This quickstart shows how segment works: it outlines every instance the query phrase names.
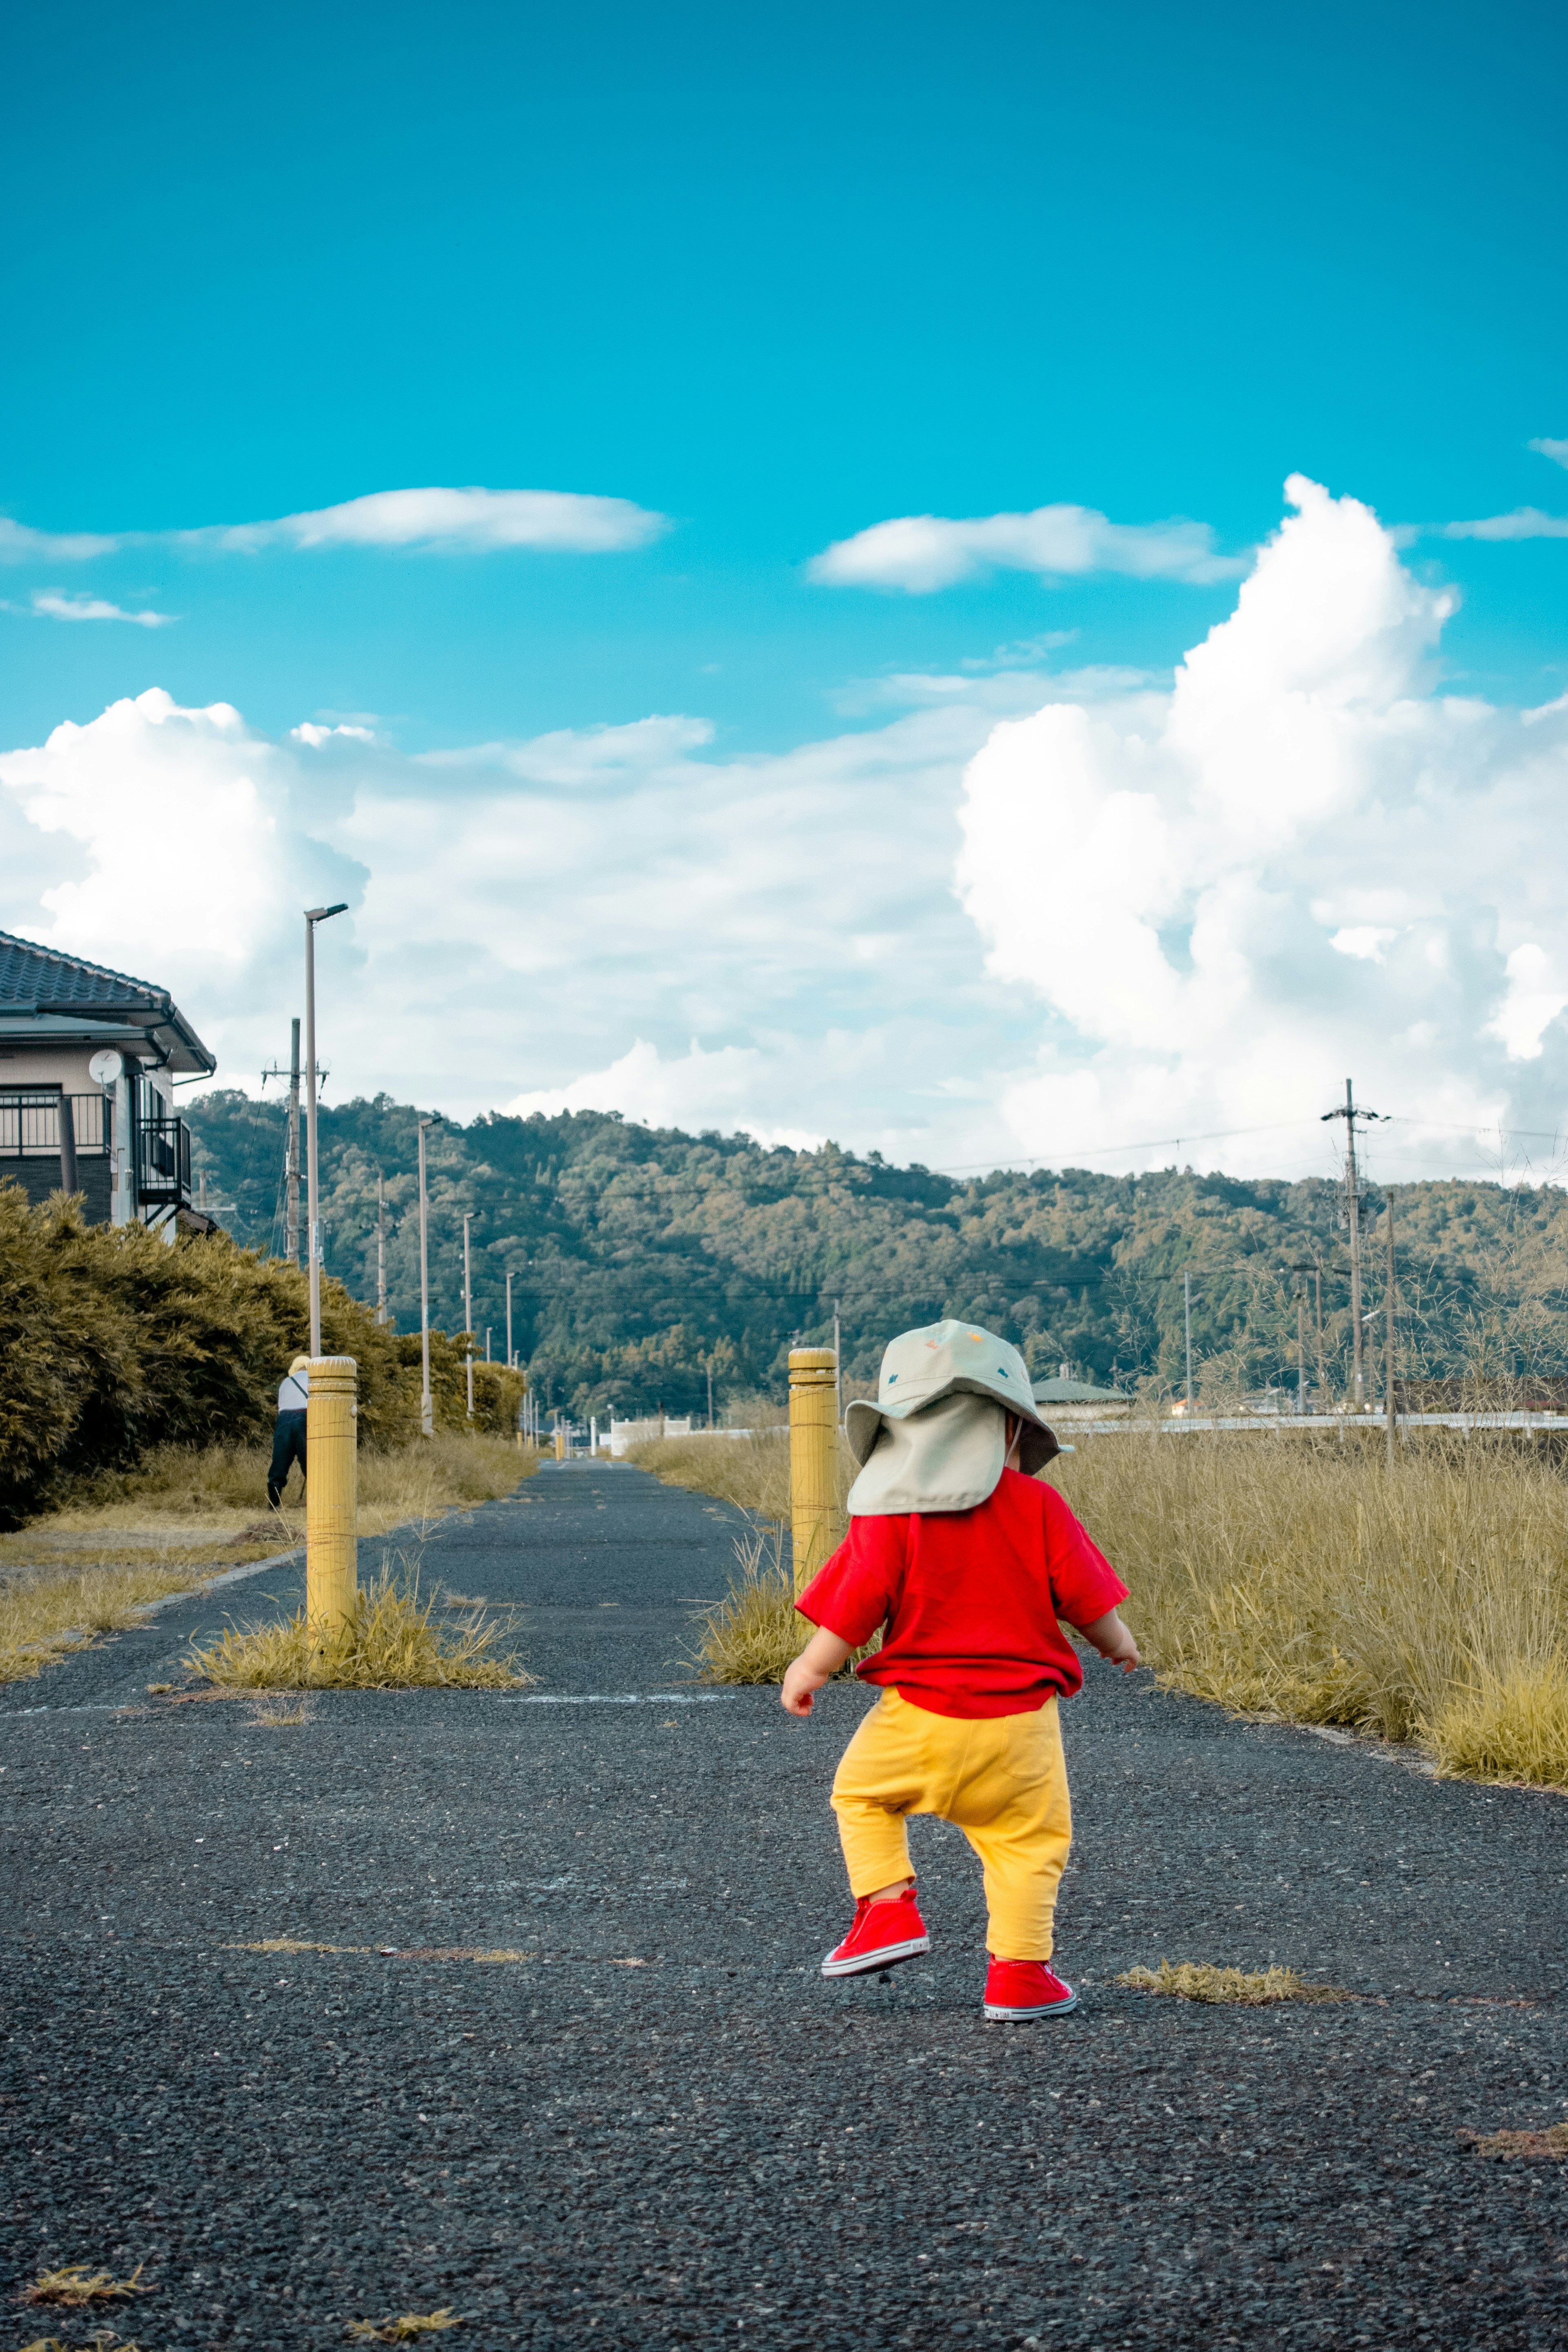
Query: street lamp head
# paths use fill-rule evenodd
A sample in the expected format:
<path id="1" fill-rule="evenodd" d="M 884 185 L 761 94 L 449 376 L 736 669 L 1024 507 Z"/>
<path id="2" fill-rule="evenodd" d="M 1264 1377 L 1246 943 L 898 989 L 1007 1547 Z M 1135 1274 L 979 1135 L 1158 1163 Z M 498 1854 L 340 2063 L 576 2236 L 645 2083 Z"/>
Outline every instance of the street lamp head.
<path id="1" fill-rule="evenodd" d="M 417 1124 L 420 1129 L 428 1129 L 444 1122 L 444 1114 L 432 1114 L 419 1118 Z"/>
<path id="2" fill-rule="evenodd" d="M 347 910 L 349 902 L 340 902 L 334 905 L 305 910 L 307 922 L 313 923 L 330 919 Z"/>

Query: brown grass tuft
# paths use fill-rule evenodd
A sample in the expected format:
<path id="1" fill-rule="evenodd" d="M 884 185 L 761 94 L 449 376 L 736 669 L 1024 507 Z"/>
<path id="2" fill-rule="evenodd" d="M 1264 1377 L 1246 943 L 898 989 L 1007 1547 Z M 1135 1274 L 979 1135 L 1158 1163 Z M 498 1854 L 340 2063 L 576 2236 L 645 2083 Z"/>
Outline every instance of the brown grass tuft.
<path id="1" fill-rule="evenodd" d="M 1186 1962 L 1173 1964 L 1163 1958 L 1156 1970 L 1137 1967 L 1118 1976 L 1115 1982 L 1131 1989 L 1202 2003 L 1260 2006 L 1289 2001 L 1317 2002 L 1351 2000 L 1357 1997 L 1346 1989 L 1310 1982 L 1287 1968 L 1274 1967 L 1254 1974 L 1232 1968 Z"/>
<path id="2" fill-rule="evenodd" d="M 512 1658 L 495 1654 L 498 1628 L 479 1619 L 455 1631 L 437 1621 L 437 1594 L 422 1601 L 416 1563 L 387 1557 L 377 1578 L 358 1594 L 350 1625 L 322 1660 L 302 1608 L 287 1621 L 229 1629 L 213 1643 L 194 1649 L 186 1664 L 219 1686 L 271 1690 L 314 1687 L 364 1688 L 458 1687 L 492 1689 L 521 1687 L 535 1679 Z"/>
<path id="3" fill-rule="evenodd" d="M 784 1557 L 784 1530 L 777 1524 L 734 1543 L 740 1571 L 731 1578 L 725 1599 L 700 1612 L 694 1664 L 709 1679 L 731 1685 L 778 1684 L 815 1630 L 795 1610 L 793 1578 Z M 879 1638 L 854 1654 L 841 1672 L 847 1677 L 856 1664 L 879 1646 Z"/>
<path id="4" fill-rule="evenodd" d="M 34 2304 L 57 2303 L 70 2307 L 80 2307 L 98 2301 L 118 2300 L 154 2291 L 139 2284 L 143 2264 L 139 2264 L 127 2279 L 116 2279 L 109 2270 L 93 2271 L 87 2263 L 77 2263 L 40 2273 L 31 2286 L 23 2293 L 23 2301 Z"/>
<path id="5" fill-rule="evenodd" d="M 1568 2160 L 1568 2122 L 1536 2130 L 1501 2130 L 1486 2136 L 1468 2129 L 1461 2129 L 1458 2136 L 1478 2156 L 1494 2159 Z"/>
<path id="6" fill-rule="evenodd" d="M 424 2334 L 444 2331 L 462 2325 L 461 2317 L 447 2305 L 427 2315 L 408 2314 L 378 2321 L 358 2320 L 346 2323 L 349 2335 L 359 2339 L 392 2343 L 407 2340 Z"/>

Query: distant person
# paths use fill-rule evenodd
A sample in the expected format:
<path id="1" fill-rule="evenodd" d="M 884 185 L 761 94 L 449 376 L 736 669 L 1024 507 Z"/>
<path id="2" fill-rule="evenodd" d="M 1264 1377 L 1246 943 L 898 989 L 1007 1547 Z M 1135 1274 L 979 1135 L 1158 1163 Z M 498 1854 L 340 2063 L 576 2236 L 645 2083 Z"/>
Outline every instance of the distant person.
<path id="1" fill-rule="evenodd" d="M 292 1462 L 298 1460 L 303 1482 L 307 1477 L 307 1422 L 310 1357 L 300 1354 L 294 1359 L 279 1387 L 272 1457 L 268 1482 L 268 1506 L 279 1507 Z"/>
<path id="2" fill-rule="evenodd" d="M 895 1338 L 884 1351 L 877 1399 L 849 1405 L 846 1431 L 861 1471 L 849 1493 L 850 1533 L 795 1604 L 817 1629 L 784 1676 L 781 1697 L 786 1711 L 809 1716 L 815 1692 L 881 1628 L 883 1645 L 857 1669 L 859 1679 L 883 1687 L 841 1759 L 831 1794 L 857 1910 L 848 1933 L 821 1964 L 828 1978 L 881 1969 L 930 1949 L 910 1864 L 905 1817 L 931 1813 L 959 1825 L 982 1862 L 988 1910 L 985 2018 L 1018 2021 L 1067 2015 L 1078 1995 L 1050 1967 L 1056 1894 L 1071 1841 L 1070 1810 L 1057 1701 L 1081 1688 L 1081 1669 L 1058 1618 L 1129 1673 L 1139 1664 L 1136 1643 L 1116 1610 L 1128 1592 L 1057 1491 L 1034 1476 L 1060 1449 L 1037 1410 L 1024 1359 L 1007 1343 L 969 1324 L 947 1320 Z"/>

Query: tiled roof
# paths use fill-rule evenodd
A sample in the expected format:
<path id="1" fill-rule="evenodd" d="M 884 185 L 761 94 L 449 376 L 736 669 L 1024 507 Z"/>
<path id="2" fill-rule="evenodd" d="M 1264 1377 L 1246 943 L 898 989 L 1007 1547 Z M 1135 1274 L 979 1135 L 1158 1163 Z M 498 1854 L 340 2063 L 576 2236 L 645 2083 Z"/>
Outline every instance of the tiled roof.
<path id="1" fill-rule="evenodd" d="M 166 1001 L 166 992 L 141 980 L 0 931 L 0 1003 L 53 1005 L 107 1005 L 123 1001 L 144 1004 L 150 999 Z"/>

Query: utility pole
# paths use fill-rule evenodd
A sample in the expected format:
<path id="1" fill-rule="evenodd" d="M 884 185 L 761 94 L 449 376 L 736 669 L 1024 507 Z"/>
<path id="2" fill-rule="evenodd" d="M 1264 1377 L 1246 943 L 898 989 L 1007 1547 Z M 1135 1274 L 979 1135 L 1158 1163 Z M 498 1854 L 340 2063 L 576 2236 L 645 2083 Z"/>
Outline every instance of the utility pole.
<path id="1" fill-rule="evenodd" d="M 486 1327 L 486 1343 L 485 1360 L 488 1365 L 491 1360 L 491 1334 L 492 1327 Z"/>
<path id="2" fill-rule="evenodd" d="M 1184 1328 L 1185 1345 L 1185 1408 L 1188 1417 L 1192 1415 L 1194 1404 L 1194 1372 L 1193 1364 L 1191 1272 L 1184 1273 Z"/>
<path id="3" fill-rule="evenodd" d="M 506 1276 L 506 1363 L 509 1370 L 515 1369 L 513 1350 L 512 1322 L 512 1274 L 510 1269 Z"/>
<path id="4" fill-rule="evenodd" d="M 464 1213 L 463 1224 L 465 1330 L 467 1335 L 467 1411 L 468 1421 L 472 1421 L 474 1413 L 473 1366 L 474 1362 L 471 1288 L 470 1238 L 471 1214 Z"/>
<path id="5" fill-rule="evenodd" d="M 1324 1121 L 1343 1118 L 1346 1129 L 1346 1160 L 1345 1169 L 1346 1214 L 1349 1234 L 1352 1349 L 1352 1404 L 1357 1412 L 1364 1409 L 1366 1402 L 1363 1331 L 1361 1303 L 1360 1181 L 1356 1158 L 1356 1129 L 1358 1122 L 1370 1123 L 1383 1116 L 1354 1105 L 1352 1082 L 1347 1078 L 1344 1105 L 1321 1116 Z"/>
<path id="6" fill-rule="evenodd" d="M 1385 1438 L 1386 1465 L 1391 1472 L 1394 1465 L 1396 1432 L 1395 1381 L 1395 1342 L 1396 1280 L 1394 1204 L 1391 1192 L 1386 1204 L 1387 1228 L 1386 1243 L 1387 1250 L 1385 1299 Z"/>
<path id="7" fill-rule="evenodd" d="M 710 1352 L 706 1360 L 708 1407 L 708 1427 L 710 1433 L 714 1426 L 714 1413 L 712 1371 L 712 1358 Z"/>
<path id="8" fill-rule="evenodd" d="M 434 1430 L 430 1372 L 428 1287 L 426 1160 L 426 1140 L 427 1131 L 439 1122 L 439 1114 L 420 1118 L 417 1124 L 422 1358 L 421 1426 L 423 1435 L 432 1437 Z"/>
<path id="9" fill-rule="evenodd" d="M 1325 1359 L 1322 1307 L 1322 1270 L 1321 1257 L 1314 1264 L 1315 1287 L 1315 1329 L 1318 1391 L 1321 1407 L 1326 1392 L 1325 1382 Z"/>
<path id="10" fill-rule="evenodd" d="M 384 1327 L 388 1321 L 385 1253 L 385 1206 L 384 1173 L 378 1171 L 377 1272 L 377 1323 Z"/>
<path id="11" fill-rule="evenodd" d="M 300 1249 L 300 1164 L 299 1141 L 300 1068 L 300 1022 L 296 1016 L 291 1023 L 289 1103 L 285 1140 L 285 1257 L 289 1263 L 298 1265 Z M 286 1075 L 276 1064 L 260 1071 L 263 1091 L 269 1077 Z"/>
<path id="12" fill-rule="evenodd" d="M 298 1265 L 300 1257 L 300 1163 L 299 1142 L 300 1075 L 300 1023 L 297 1016 L 291 1022 L 291 1037 L 286 1169 L 286 1255 L 289 1263 Z"/>
<path id="13" fill-rule="evenodd" d="M 1306 1412 L 1305 1376 L 1306 1345 L 1305 1334 L 1306 1314 L 1306 1295 L 1304 1278 L 1298 1277 L 1297 1301 L 1298 1307 L 1298 1413 L 1304 1416 Z"/>
<path id="14" fill-rule="evenodd" d="M 842 1392 L 840 1300 L 836 1297 L 834 1301 L 834 1316 L 835 1411 L 836 1425 L 842 1429 L 844 1410 Z M 711 1426 L 711 1410 L 710 1419 Z"/>
<path id="15" fill-rule="evenodd" d="M 313 1360 L 321 1357 L 321 1242 L 318 1173 L 317 1096 L 318 1075 L 315 1030 L 315 925 L 347 910 L 347 901 L 306 911 L 307 1189 L 310 1353 Z"/>

